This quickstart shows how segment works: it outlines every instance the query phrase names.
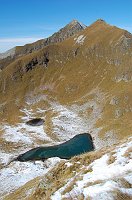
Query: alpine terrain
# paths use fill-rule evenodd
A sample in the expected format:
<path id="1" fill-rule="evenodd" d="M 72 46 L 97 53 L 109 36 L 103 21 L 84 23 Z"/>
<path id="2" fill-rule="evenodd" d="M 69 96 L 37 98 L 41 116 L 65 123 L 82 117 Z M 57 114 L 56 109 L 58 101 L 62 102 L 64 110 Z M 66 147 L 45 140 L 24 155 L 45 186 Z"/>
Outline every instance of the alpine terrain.
<path id="1" fill-rule="evenodd" d="M 84 25 L 76 20 L 74 20 L 48 38 L 46 38 L 24 46 L 17 46 L 0 55 L 0 151 L 0 198 L 4 200 L 51 200 L 113 200 L 132 199 L 132 193 L 132 128 L 132 34 L 115 26 L 109 25 L 104 20 L 99 19 L 89 26 Z M 80 142 L 76 139 L 79 134 L 89 137 L 91 149 L 86 148 L 87 139 L 85 139 L 85 148 L 80 141 L 81 148 L 78 146 Z M 44 151 L 48 148 L 48 154 L 38 151 L 39 147 Z M 58 156 L 65 153 L 69 155 Z M 70 155 L 74 148 L 74 154 Z M 54 153 L 55 150 L 60 153 Z M 70 149 L 67 145 L 71 145 Z M 28 152 L 29 156 L 24 152 Z"/>

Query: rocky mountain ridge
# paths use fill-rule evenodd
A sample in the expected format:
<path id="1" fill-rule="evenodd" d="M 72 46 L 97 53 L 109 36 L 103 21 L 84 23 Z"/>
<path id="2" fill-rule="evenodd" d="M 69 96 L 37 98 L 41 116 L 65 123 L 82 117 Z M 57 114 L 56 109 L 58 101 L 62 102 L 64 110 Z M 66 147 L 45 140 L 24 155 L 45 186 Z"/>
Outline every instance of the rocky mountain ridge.
<path id="1" fill-rule="evenodd" d="M 81 23 L 76 20 L 73 20 L 63 28 L 59 30 L 59 31 L 55 33 L 51 36 L 45 39 L 40 40 L 35 42 L 31 44 L 27 44 L 23 46 L 15 47 L 11 49 L 4 53 L 0 54 L 0 59 L 3 59 L 9 57 L 11 58 L 15 56 L 15 57 L 24 55 L 30 53 L 31 53 L 40 49 L 44 48 L 46 46 L 56 43 L 60 42 L 72 36 L 79 31 L 83 30 L 87 27 L 85 25 Z"/>
<path id="2" fill-rule="evenodd" d="M 95 147 L 93 158 L 97 158 L 100 151 L 102 157 L 106 147 L 108 155 L 111 146 L 119 142 L 130 140 L 132 127 L 131 123 L 132 109 L 132 95 L 131 91 L 132 85 L 131 83 L 132 79 L 132 35 L 126 31 L 110 25 L 102 20 L 97 20 L 93 24 L 62 41 L 46 46 L 41 49 L 25 55 L 15 58 L 11 62 L 5 59 L 6 65 L 0 72 L 0 116 L 1 122 L 0 126 L 1 150 L 1 166 L 4 166 L 11 158 L 16 156 L 38 146 L 54 145 L 67 140 L 80 133 L 90 133 L 93 139 Z M 8 191 L 13 191 L 19 188 L 11 184 L 13 179 L 14 182 L 20 178 L 19 187 L 22 186 L 21 181 L 27 185 L 20 189 L 25 192 L 29 188 L 32 193 L 31 198 L 36 198 L 41 199 L 41 194 L 43 197 L 43 190 L 37 185 L 37 190 L 33 191 L 30 186 L 35 184 L 33 178 L 39 179 L 39 170 L 45 174 L 45 166 L 52 166 L 61 160 L 51 159 L 43 163 L 39 162 L 37 166 L 29 163 L 20 163 L 14 162 L 8 167 L 2 169 L 2 172 L 7 179 L 9 183 Z M 126 153 L 126 159 L 123 154 L 118 154 L 113 153 L 119 162 L 115 161 L 110 153 L 110 158 L 107 154 L 102 158 L 105 168 L 115 169 L 113 167 L 126 166 L 123 177 L 123 182 L 128 173 L 127 169 L 130 165 L 130 157 L 131 151 L 128 142 L 124 142 L 124 146 L 119 147 L 120 151 Z M 61 176 L 57 178 L 60 183 L 66 180 L 64 188 L 61 183 L 58 188 L 55 187 L 56 182 L 53 182 L 55 191 L 51 191 L 50 196 L 54 194 L 52 198 L 56 198 L 57 193 L 62 200 L 62 197 L 69 198 L 67 190 L 71 193 L 72 200 L 74 197 L 75 191 L 73 187 L 78 181 L 79 175 L 75 178 L 74 174 L 72 173 L 69 181 L 64 176 L 61 181 Z M 119 187 L 121 179 L 117 183 L 112 171 L 112 178 L 104 181 L 104 178 L 100 180 L 96 180 L 94 185 L 105 188 L 108 184 L 111 189 L 111 184 L 114 183 L 113 196 L 108 192 L 108 197 L 113 198 L 117 195 L 120 199 L 122 195 L 128 197 L 131 195 L 121 191 L 129 191 L 121 184 L 123 189 L 120 191 Z M 26 122 L 34 118 L 43 118 L 44 124 L 39 127 L 29 127 Z M 78 187 L 76 187 L 77 194 L 83 199 L 85 194 L 89 198 L 98 199 L 99 192 L 96 197 L 89 197 L 86 193 L 80 193 Z M 22 173 L 31 172 L 30 167 L 35 172 L 36 176 L 31 173 L 26 178 L 21 176 Z M 77 162 L 80 162 L 78 170 L 85 164 L 82 159 L 77 157 Z M 94 189 L 92 183 L 87 180 L 86 185 Z M 85 154 L 83 160 L 90 160 L 89 155 Z M 107 166 L 107 162 L 111 159 L 114 164 Z M 69 161 L 70 165 L 76 166 L 76 162 Z M 97 175 L 93 162 L 91 166 L 96 175 Z M 52 169 L 51 176 L 52 178 L 52 172 L 56 174 L 56 169 Z M 85 191 L 85 186 L 82 185 L 81 190 Z M 48 188 L 45 192 L 48 200 Z M 84 166 L 84 169 L 89 169 L 89 166 Z M 85 173 L 91 176 L 90 171 Z M 117 185 L 118 190 L 114 191 Z M 83 175 L 83 170 L 79 172 Z M 49 176 L 47 182 L 51 180 Z M 3 195 L 7 195 L 5 190 Z M 118 151 L 114 145 L 115 151 Z M 19 190 L 16 193 L 20 195 Z M 40 190 L 40 196 L 37 194 Z M 80 184 L 84 184 L 83 180 Z M 11 178 L 10 173 L 13 174 Z M 32 181 L 28 184 L 31 179 Z"/>
<path id="3" fill-rule="evenodd" d="M 15 54 L 15 47 L 9 50 L 4 53 L 0 53 L 0 59 L 5 59 L 3 58 L 11 57 L 12 58 Z"/>

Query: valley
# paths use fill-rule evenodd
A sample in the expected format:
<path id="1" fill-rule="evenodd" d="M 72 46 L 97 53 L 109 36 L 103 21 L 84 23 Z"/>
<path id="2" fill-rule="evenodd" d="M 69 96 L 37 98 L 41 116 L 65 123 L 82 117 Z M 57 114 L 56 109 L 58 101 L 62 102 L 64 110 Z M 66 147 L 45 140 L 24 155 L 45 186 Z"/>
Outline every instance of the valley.
<path id="1" fill-rule="evenodd" d="M 108 24 L 103 20 L 99 19 L 88 27 L 75 20 L 49 38 L 21 47 L 15 47 L 14 54 L 5 57 L 0 60 L 0 134 L 0 163 L 1 171 L 0 182 L 2 183 L 1 194 L 2 199 L 50 199 L 76 199 L 78 194 L 80 199 L 93 198 L 98 200 L 101 191 L 107 192 L 107 187 L 112 188 L 110 195 L 125 196 L 130 200 L 132 193 L 129 188 L 131 188 L 131 159 L 131 149 L 132 109 L 132 35 L 127 31 Z M 58 145 L 69 140 L 75 136 L 83 133 L 88 133 L 92 136 L 95 149 L 93 152 L 88 153 L 77 156 L 68 161 L 64 159 L 56 158 L 49 158 L 44 163 L 41 161 L 36 161 L 36 163 L 15 161 L 7 165 L 9 161 L 20 154 L 40 146 L 49 146 Z M 27 121 L 36 118 L 42 118 L 44 123 L 39 126 L 28 126 Z M 104 164 L 104 171 L 107 170 L 111 175 L 108 177 L 103 171 L 101 176 L 97 175 L 97 170 L 102 167 L 102 161 Z M 88 193 L 89 189 L 93 190 L 98 186 L 96 198 L 92 192 Z M 118 171 L 118 166 L 121 170 L 122 174 L 122 180 Z M 106 162 L 110 159 L 113 159 L 112 164 Z M 117 174 L 117 177 L 113 173 L 113 168 Z M 86 182 L 87 176 L 91 178 Z M 102 185 L 102 189 L 98 188 Z"/>

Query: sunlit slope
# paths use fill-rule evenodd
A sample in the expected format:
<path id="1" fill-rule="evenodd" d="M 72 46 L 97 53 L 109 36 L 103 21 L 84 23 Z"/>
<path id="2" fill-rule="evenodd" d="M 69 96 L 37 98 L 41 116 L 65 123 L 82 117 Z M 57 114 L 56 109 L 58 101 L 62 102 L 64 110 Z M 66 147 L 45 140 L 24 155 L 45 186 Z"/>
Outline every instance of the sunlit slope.
<path id="1" fill-rule="evenodd" d="M 54 33 L 54 34 L 47 38 L 39 40 L 33 43 L 27 44 L 23 46 L 17 46 L 9 50 L 4 53 L 0 54 L 0 69 L 2 69 L 6 67 L 9 63 L 11 63 L 18 57 L 20 58 L 21 56 L 26 55 L 39 50 L 47 46 L 61 42 L 79 32 L 82 30 L 83 30 L 87 27 L 85 25 L 81 23 L 76 20 L 72 20 L 71 22 L 66 25 L 66 26 L 62 28 L 57 32 Z"/>
<path id="2" fill-rule="evenodd" d="M 10 122 L 13 123 L 20 121 L 20 109 L 21 109 L 30 104 L 30 108 L 34 109 L 37 107 L 50 109 L 49 101 L 58 103 L 67 107 L 75 112 L 84 119 L 88 120 L 89 126 L 92 125 L 89 129 L 93 135 L 97 129 L 101 138 L 108 138 L 114 134 L 114 140 L 131 134 L 132 114 L 132 86 L 131 82 L 132 68 L 132 35 L 126 31 L 107 24 L 103 20 L 98 20 L 93 24 L 69 39 L 55 45 L 48 46 L 40 50 L 17 59 L 0 72 L 0 87 L 1 111 L 0 116 L 2 121 L 6 119 Z M 34 103 L 29 102 L 30 97 L 35 98 L 41 95 L 46 95 L 46 100 L 39 100 Z M 44 115 L 47 119 L 46 123 L 51 124 L 51 117 L 48 112 Z M 58 113 L 53 111 L 53 115 Z M 50 131 L 52 132 L 52 127 Z"/>
<path id="3" fill-rule="evenodd" d="M 85 25 L 76 20 L 72 20 L 71 22 L 64 27 L 62 28 L 57 32 L 56 32 L 51 36 L 47 38 L 43 39 L 40 40 L 30 44 L 27 44 L 23 46 L 18 46 L 16 49 L 16 53 L 15 51 L 16 56 L 24 55 L 30 53 L 31 53 L 40 49 L 44 48 L 46 46 L 57 43 L 61 42 L 66 39 L 72 36 L 76 33 L 80 31 L 85 29 L 86 27 Z"/>
<path id="4" fill-rule="evenodd" d="M 14 199 L 16 200 L 25 199 L 32 200 L 36 199 L 39 200 L 43 199 L 47 200 L 60 199 L 72 199 L 94 199 L 92 200 L 101 199 L 116 199 L 120 200 L 125 199 L 130 200 L 132 195 L 131 182 L 131 148 L 132 142 L 131 138 L 128 139 L 108 148 L 104 148 L 101 150 L 84 154 L 80 156 L 77 156 L 68 161 L 66 160 L 61 160 L 59 164 L 46 173 L 30 181 L 15 191 L 4 198 L 6 200 Z"/>

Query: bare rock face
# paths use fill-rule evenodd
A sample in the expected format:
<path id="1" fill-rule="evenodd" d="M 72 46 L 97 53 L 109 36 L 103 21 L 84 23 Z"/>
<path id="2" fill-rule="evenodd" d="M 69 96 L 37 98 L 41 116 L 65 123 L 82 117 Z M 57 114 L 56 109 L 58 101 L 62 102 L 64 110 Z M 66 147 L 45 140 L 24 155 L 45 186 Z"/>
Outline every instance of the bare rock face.
<path id="1" fill-rule="evenodd" d="M 60 31 L 52 35 L 49 39 L 49 40 L 52 44 L 53 41 L 53 43 L 57 42 L 62 41 L 73 35 L 78 32 L 85 29 L 86 27 L 86 26 L 80 23 L 76 20 L 73 20 L 73 21 L 64 27 L 65 28 L 60 29 Z"/>
<path id="2" fill-rule="evenodd" d="M 0 59 L 3 59 L 9 57 L 13 57 L 15 54 L 15 50 L 16 48 L 15 47 L 9 50 L 4 53 L 1 53 L 0 55 Z"/>
<path id="3" fill-rule="evenodd" d="M 26 45 L 17 53 L 19 54 L 23 54 L 21 55 L 25 54 L 32 53 L 32 52 L 43 48 L 44 47 L 49 45 L 52 44 L 56 43 L 61 42 L 66 39 L 72 36 L 76 33 L 80 31 L 85 29 L 86 27 L 85 25 L 81 23 L 76 20 L 74 20 L 72 21 L 63 28 L 58 31 L 48 38 L 40 40 L 37 42 L 33 43 L 30 45 Z"/>
<path id="4" fill-rule="evenodd" d="M 28 44 L 24 46 L 20 47 L 17 48 L 20 50 L 16 50 L 16 47 L 4 53 L 0 54 L 0 60 L 8 57 L 12 57 L 11 58 L 15 56 L 16 57 L 22 55 L 28 54 L 40 49 L 51 44 L 52 44 L 56 43 L 61 42 L 66 39 L 72 36 L 76 33 L 80 31 L 85 29 L 86 27 L 85 25 L 81 23 L 76 20 L 73 20 L 63 28 L 58 31 L 48 38 L 40 40 L 31 44 Z"/>

